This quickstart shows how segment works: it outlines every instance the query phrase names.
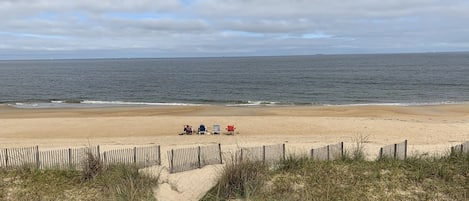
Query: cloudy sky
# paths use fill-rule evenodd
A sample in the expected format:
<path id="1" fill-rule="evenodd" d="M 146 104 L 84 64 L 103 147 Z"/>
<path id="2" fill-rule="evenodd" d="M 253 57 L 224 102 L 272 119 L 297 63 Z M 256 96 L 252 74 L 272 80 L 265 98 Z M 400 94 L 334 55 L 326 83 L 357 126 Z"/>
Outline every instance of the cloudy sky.
<path id="1" fill-rule="evenodd" d="M 324 54 L 424 52 L 469 51 L 469 0 L 0 0 L 0 59 L 74 58 L 159 57 L 214 56 L 294 55 Z"/>

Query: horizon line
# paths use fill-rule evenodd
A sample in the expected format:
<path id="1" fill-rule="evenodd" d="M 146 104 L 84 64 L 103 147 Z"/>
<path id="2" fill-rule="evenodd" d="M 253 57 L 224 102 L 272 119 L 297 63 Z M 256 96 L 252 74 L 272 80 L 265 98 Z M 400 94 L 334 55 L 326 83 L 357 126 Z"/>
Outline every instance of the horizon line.
<path id="1" fill-rule="evenodd" d="M 59 58 L 35 58 L 27 59 L 29 58 L 21 59 L 4 59 L 0 58 L 0 61 L 45 61 L 68 60 L 115 60 L 138 59 L 196 59 L 201 58 L 199 59 L 210 58 L 234 58 L 267 57 L 290 57 L 313 56 L 329 56 L 352 55 L 389 55 L 422 54 L 462 54 L 469 53 L 469 51 L 429 51 L 421 52 L 415 51 L 417 52 L 389 52 L 367 53 L 327 53 L 305 54 L 288 54 L 280 55 L 282 54 L 275 55 L 277 54 L 267 55 L 237 55 L 215 56 L 188 56 L 158 57 L 159 56 L 151 57 L 81 57 Z"/>

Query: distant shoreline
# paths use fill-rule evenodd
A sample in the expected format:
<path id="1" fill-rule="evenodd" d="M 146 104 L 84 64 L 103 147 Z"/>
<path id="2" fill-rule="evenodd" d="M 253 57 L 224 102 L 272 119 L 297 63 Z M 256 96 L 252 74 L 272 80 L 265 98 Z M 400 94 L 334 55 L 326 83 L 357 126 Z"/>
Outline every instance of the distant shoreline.
<path id="1" fill-rule="evenodd" d="M 371 52 L 357 53 L 328 53 L 306 54 L 296 54 L 286 55 L 279 54 L 265 55 L 237 55 L 215 56 L 191 56 L 169 57 L 107 57 L 75 57 L 53 58 L 34 58 L 30 59 L 14 58 L 0 58 L 0 62 L 5 61 L 43 61 L 82 60 L 132 60 L 159 59 L 163 60 L 176 59 L 200 59 L 223 58 L 245 58 L 268 57 L 305 57 L 315 56 L 319 57 L 323 56 L 335 56 L 374 55 L 405 55 L 428 54 L 469 54 L 469 51 L 439 51 L 435 52 L 421 51 L 416 51 L 414 52 L 381 52 L 375 53 Z"/>

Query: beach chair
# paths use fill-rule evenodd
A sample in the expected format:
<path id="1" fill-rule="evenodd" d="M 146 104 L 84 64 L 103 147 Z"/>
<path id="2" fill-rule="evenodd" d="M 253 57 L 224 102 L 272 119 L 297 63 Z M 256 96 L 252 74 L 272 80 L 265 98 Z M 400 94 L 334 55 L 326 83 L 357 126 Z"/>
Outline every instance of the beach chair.
<path id="1" fill-rule="evenodd" d="M 221 133 L 220 126 L 221 125 L 213 125 L 213 134 L 220 134 Z"/>
<path id="2" fill-rule="evenodd" d="M 232 135 L 236 134 L 234 133 L 235 129 L 234 125 L 228 125 L 226 129 L 227 130 L 227 134 Z"/>
<path id="3" fill-rule="evenodd" d="M 205 126 L 202 124 L 199 126 L 198 133 L 200 135 L 206 134 L 207 131 Z"/>

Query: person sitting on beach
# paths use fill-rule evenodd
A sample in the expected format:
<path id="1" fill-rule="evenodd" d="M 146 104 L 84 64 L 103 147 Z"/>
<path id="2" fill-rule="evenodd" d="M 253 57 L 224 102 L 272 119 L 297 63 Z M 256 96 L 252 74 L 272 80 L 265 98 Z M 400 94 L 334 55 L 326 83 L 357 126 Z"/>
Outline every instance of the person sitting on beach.
<path id="1" fill-rule="evenodd" d="M 186 125 L 185 124 L 184 129 L 185 134 L 191 135 L 192 133 L 192 127 L 190 125 Z"/>

